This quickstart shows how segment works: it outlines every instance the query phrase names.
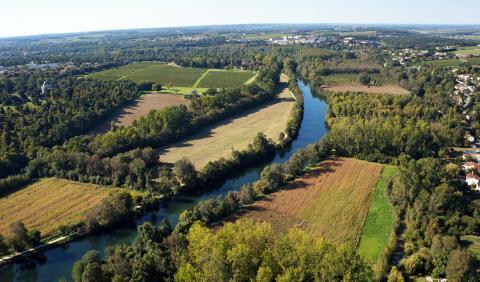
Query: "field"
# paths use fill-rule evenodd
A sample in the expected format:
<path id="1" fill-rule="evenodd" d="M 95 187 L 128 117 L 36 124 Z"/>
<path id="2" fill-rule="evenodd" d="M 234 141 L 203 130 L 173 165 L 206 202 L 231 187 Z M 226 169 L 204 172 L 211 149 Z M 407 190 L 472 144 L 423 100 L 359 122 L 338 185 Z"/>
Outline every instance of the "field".
<path id="1" fill-rule="evenodd" d="M 197 86 L 194 85 L 194 87 L 209 88 L 232 88 L 242 85 L 252 77 L 253 77 L 254 73 L 249 71 L 231 71 L 213 70 L 209 70 L 203 78 L 199 82 Z"/>
<path id="2" fill-rule="evenodd" d="M 275 193 L 259 201 L 237 213 L 231 220 L 239 218 L 248 218 L 258 221 L 270 222 L 277 232 L 284 232 L 293 227 L 301 228 L 326 239 L 336 244 L 346 243 L 356 246 L 372 199 L 373 191 L 382 171 L 383 165 L 347 158 L 338 158 L 326 161 L 289 185 L 285 189 Z"/>
<path id="3" fill-rule="evenodd" d="M 170 106 L 185 104 L 189 104 L 189 100 L 180 95 L 151 93 L 149 93 L 140 97 L 140 98 L 129 105 L 120 109 L 114 113 L 108 118 L 104 120 L 93 130 L 89 133 L 95 135 L 109 131 L 111 126 L 111 122 L 114 121 L 116 125 L 129 126 L 133 124 L 133 121 L 142 116 L 146 115 L 152 110 L 158 110 Z"/>
<path id="4" fill-rule="evenodd" d="M 323 87 L 324 90 L 333 92 L 337 93 L 338 92 L 361 92 L 375 94 L 400 95 L 409 95 L 410 93 L 409 91 L 399 86 L 394 85 L 372 86 L 367 86 L 356 84 L 341 84 L 337 85 L 328 85 Z"/>
<path id="5" fill-rule="evenodd" d="M 284 85 L 278 97 L 271 103 L 259 109 L 253 109 L 243 114 L 226 120 L 200 131 L 200 132 L 189 138 L 159 149 L 161 162 L 172 163 L 183 157 L 187 157 L 193 162 L 197 169 L 201 168 L 210 161 L 216 160 L 222 157 L 229 158 L 233 147 L 238 150 L 245 149 L 251 143 L 258 132 L 262 132 L 268 137 L 276 141 L 280 133 L 285 129 L 290 115 L 290 111 L 294 103 L 291 97 L 288 89 Z"/>
<path id="6" fill-rule="evenodd" d="M 327 76 L 323 76 L 321 77 L 325 84 L 330 85 L 341 85 L 345 84 L 360 85 L 358 81 L 358 74 L 352 73 L 346 74 L 338 74 Z M 396 85 L 396 80 L 392 77 L 379 74 L 370 74 L 371 82 L 370 81 L 371 86 Z"/>
<path id="7" fill-rule="evenodd" d="M 114 189 L 92 184 L 87 184 L 52 178 L 48 178 L 32 184 L 14 193 L 0 199 L 0 234 L 5 235 L 9 235 L 9 225 L 16 221 L 21 221 L 29 228 L 35 228 L 39 229 L 44 237 L 50 235 L 62 225 L 74 224 L 84 220 L 85 213 L 94 207 Z"/>
<path id="8" fill-rule="evenodd" d="M 464 55 L 468 55 L 479 56 L 480 54 L 480 46 L 470 46 L 466 47 L 459 47 L 457 51 L 454 51 L 455 54 Z"/>
<path id="9" fill-rule="evenodd" d="M 87 75 L 89 77 L 104 80 L 129 80 L 137 83 L 146 82 L 151 82 L 160 83 L 163 87 L 162 92 L 182 94 L 188 94 L 194 89 L 200 94 L 208 88 L 227 88 L 240 87 L 255 74 L 249 71 L 233 70 L 222 70 L 198 68 L 186 68 L 159 62 L 141 62 L 131 64 L 94 73 Z"/>
<path id="10" fill-rule="evenodd" d="M 127 65 L 102 71 L 88 75 L 90 77 L 105 80 L 123 80 L 121 79 L 130 80 L 136 82 L 156 82 L 164 85 L 171 84 L 175 86 L 186 87 L 192 86 L 195 82 L 207 69 L 195 68 L 184 68 L 167 64 L 155 62 L 141 62 L 139 63 L 134 63 Z"/>
<path id="11" fill-rule="evenodd" d="M 386 195 L 387 184 L 390 178 L 394 175 L 398 173 L 398 168 L 394 166 L 385 166 L 383 169 L 382 174 L 376 185 L 371 205 L 360 237 L 359 250 L 360 254 L 368 261 L 372 263 L 376 262 L 388 244 L 391 232 L 396 219 L 395 211 L 388 199 Z"/>
<path id="12" fill-rule="evenodd" d="M 461 65 L 463 63 L 468 63 L 472 65 L 480 65 L 480 57 L 473 57 L 475 58 L 459 59 L 450 59 L 440 60 L 426 61 L 422 63 L 424 64 L 436 67 L 457 67 Z"/>

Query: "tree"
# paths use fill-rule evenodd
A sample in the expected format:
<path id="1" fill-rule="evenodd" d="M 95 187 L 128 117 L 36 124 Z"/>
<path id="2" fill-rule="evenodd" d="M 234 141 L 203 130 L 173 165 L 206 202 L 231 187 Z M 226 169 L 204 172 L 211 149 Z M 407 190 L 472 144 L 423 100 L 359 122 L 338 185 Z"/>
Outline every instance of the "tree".
<path id="1" fill-rule="evenodd" d="M 12 234 L 9 241 L 10 246 L 16 251 L 19 252 L 32 248 L 40 244 L 40 232 L 37 230 L 33 230 L 29 231 L 22 222 L 18 221 L 11 224 L 10 229 Z"/>
<path id="2" fill-rule="evenodd" d="M 162 89 L 162 85 L 159 83 L 155 83 L 153 84 L 152 85 L 152 91 L 161 91 Z"/>
<path id="3" fill-rule="evenodd" d="M 86 214 L 87 222 L 88 222 L 89 230 L 94 230 L 99 227 L 109 227 L 118 223 L 124 221 L 131 219 L 133 212 L 133 200 L 131 194 L 124 192 L 117 193 L 113 193 L 106 198 L 101 201 L 99 205 Z"/>
<path id="4" fill-rule="evenodd" d="M 275 189 L 284 184 L 284 178 L 283 169 L 282 165 L 276 163 L 270 166 L 266 166 L 263 170 L 261 174 L 261 180 L 266 181 L 271 189 Z"/>
<path id="5" fill-rule="evenodd" d="M 252 184 L 244 184 L 246 185 L 242 185 L 238 194 L 239 203 L 243 205 L 246 205 L 252 203 L 255 199 L 255 197 L 256 195 Z"/>
<path id="6" fill-rule="evenodd" d="M 366 73 L 361 73 L 358 77 L 358 82 L 362 84 L 363 85 L 369 85 L 371 81 L 371 77 Z"/>
<path id="7" fill-rule="evenodd" d="M 475 279 L 480 277 L 476 275 L 474 267 L 474 260 L 470 253 L 466 250 L 456 249 L 450 254 L 447 265 L 446 269 L 447 279 L 449 281 L 457 282 L 466 281 L 479 281 Z"/>
<path id="8" fill-rule="evenodd" d="M 197 269 L 189 263 L 184 263 L 186 264 L 181 265 L 174 277 L 174 281 L 177 282 L 185 282 L 198 281 L 202 280 L 200 278 L 201 276 Z"/>
<path id="9" fill-rule="evenodd" d="M 193 188 L 197 185 L 198 179 L 198 175 L 193 164 L 192 165 L 191 161 L 186 158 L 182 158 L 174 163 L 174 167 L 173 170 L 174 174 L 179 180 L 184 185 L 189 188 Z"/>
<path id="10" fill-rule="evenodd" d="M 3 236 L 3 235 L 0 234 L 0 257 L 8 254 L 9 252 L 9 247 Z"/>
<path id="11" fill-rule="evenodd" d="M 218 92 L 219 91 L 215 88 L 208 88 L 204 93 L 204 95 L 213 96 L 215 96 Z"/>
<path id="12" fill-rule="evenodd" d="M 274 281 L 274 275 L 272 271 L 269 267 L 261 266 L 258 270 L 255 279 L 255 281 L 260 282 L 269 282 Z"/>
<path id="13" fill-rule="evenodd" d="M 76 282 L 82 282 L 83 280 L 83 276 L 86 269 L 89 264 L 95 264 L 97 265 L 102 263 L 99 252 L 95 250 L 91 250 L 91 251 L 86 252 L 79 261 L 75 262 L 75 263 L 72 268 L 71 276 L 73 281 Z M 85 278 L 89 278 L 94 275 L 98 274 L 98 268 L 95 266 L 91 266 Z"/>
<path id="14" fill-rule="evenodd" d="M 146 251 L 150 248 L 153 248 L 155 244 L 158 248 L 159 245 L 172 231 L 171 227 L 168 221 L 164 219 L 160 224 L 161 225 L 156 226 L 149 222 L 144 223 L 137 228 L 138 231 L 137 236 L 133 244 L 135 251 L 139 254 Z"/>
<path id="15" fill-rule="evenodd" d="M 403 282 L 405 281 L 403 276 L 401 272 L 394 266 L 392 268 L 388 277 L 388 282 Z"/>
<path id="16" fill-rule="evenodd" d="M 83 272 L 82 277 L 82 282 L 96 282 L 109 281 L 106 279 L 104 279 L 104 277 L 100 264 L 96 263 L 91 263 L 87 264 Z"/>

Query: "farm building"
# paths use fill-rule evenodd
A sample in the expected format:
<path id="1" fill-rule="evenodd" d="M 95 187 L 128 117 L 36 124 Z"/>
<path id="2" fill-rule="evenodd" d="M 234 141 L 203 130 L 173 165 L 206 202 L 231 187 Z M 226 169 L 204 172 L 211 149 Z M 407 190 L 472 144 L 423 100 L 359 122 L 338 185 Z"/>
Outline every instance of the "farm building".
<path id="1" fill-rule="evenodd" d="M 466 176 L 466 181 L 469 186 L 475 186 L 475 189 L 478 191 L 480 191 L 480 188 L 479 183 L 480 177 L 473 173 L 468 173 Z"/>
<path id="2" fill-rule="evenodd" d="M 478 171 L 480 167 L 480 165 L 478 163 L 474 162 L 465 162 L 467 163 L 463 164 L 463 169 L 466 171 L 472 170 L 476 170 Z"/>
<path id="3" fill-rule="evenodd" d="M 465 151 L 462 156 L 463 159 L 466 160 L 470 158 L 471 158 L 477 161 L 480 161 L 480 153 L 475 151 Z"/>

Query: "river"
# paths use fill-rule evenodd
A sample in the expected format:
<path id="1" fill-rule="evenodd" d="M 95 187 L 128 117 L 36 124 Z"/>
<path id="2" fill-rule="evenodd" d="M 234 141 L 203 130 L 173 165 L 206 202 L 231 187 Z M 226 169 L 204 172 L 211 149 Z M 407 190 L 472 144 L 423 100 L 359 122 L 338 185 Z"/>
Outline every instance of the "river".
<path id="1" fill-rule="evenodd" d="M 97 235 L 89 235 L 65 245 L 47 251 L 43 254 L 44 260 L 32 264 L 19 263 L 7 266 L 0 270 L 0 281 L 58 281 L 61 277 L 70 278 L 71 269 L 75 261 L 81 258 L 86 251 L 94 249 L 104 253 L 107 247 L 117 244 L 130 244 L 136 236 L 136 226 L 148 221 L 157 223 L 166 218 L 173 226 L 177 223 L 180 213 L 184 210 L 192 207 L 199 201 L 224 195 L 229 191 L 237 191 L 244 184 L 258 180 L 265 163 L 257 167 L 251 168 L 241 174 L 227 180 L 219 188 L 194 196 L 183 197 L 169 202 L 167 206 L 163 207 L 140 218 L 132 226 L 120 228 Z M 327 105 L 324 101 L 312 95 L 309 85 L 299 80 L 298 84 L 304 95 L 304 115 L 298 135 L 286 152 L 276 155 L 272 162 L 281 163 L 289 159 L 292 153 L 301 148 L 320 140 L 327 131 L 325 120 Z"/>

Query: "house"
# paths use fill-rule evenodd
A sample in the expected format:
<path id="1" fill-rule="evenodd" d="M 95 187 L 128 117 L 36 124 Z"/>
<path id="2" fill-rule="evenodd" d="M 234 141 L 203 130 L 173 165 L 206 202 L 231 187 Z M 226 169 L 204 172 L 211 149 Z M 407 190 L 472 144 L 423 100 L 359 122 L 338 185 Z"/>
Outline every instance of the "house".
<path id="1" fill-rule="evenodd" d="M 480 188 L 479 183 L 480 177 L 473 173 L 468 173 L 466 176 L 466 181 L 469 186 L 475 186 L 475 189 L 479 191 L 480 191 Z"/>
<path id="2" fill-rule="evenodd" d="M 475 140 L 474 136 L 470 135 L 467 135 L 467 140 L 472 143 L 476 142 L 475 141 Z"/>
<path id="3" fill-rule="evenodd" d="M 462 166 L 465 171 L 473 170 L 471 169 L 478 170 L 480 167 L 480 165 L 478 163 L 474 162 L 468 162 L 464 163 L 463 166 Z"/>
<path id="4" fill-rule="evenodd" d="M 471 158 L 477 161 L 480 161 L 480 153 L 475 151 L 465 151 L 462 156 L 463 159 L 466 160 L 469 158 Z"/>

